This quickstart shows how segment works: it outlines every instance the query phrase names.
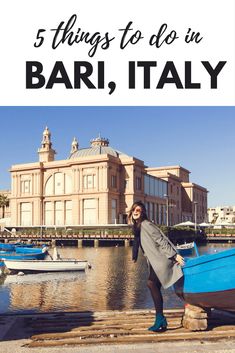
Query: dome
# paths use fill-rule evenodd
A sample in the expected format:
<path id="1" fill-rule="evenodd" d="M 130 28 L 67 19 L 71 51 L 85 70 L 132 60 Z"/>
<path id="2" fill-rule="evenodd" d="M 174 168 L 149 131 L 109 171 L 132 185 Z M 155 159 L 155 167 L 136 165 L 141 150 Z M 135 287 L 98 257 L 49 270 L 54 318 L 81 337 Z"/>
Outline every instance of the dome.
<path id="1" fill-rule="evenodd" d="M 114 150 L 112 147 L 108 146 L 93 146 L 89 148 L 85 148 L 78 150 L 70 155 L 69 159 L 76 159 L 81 157 L 92 156 L 98 155 L 107 154 L 111 155 L 115 157 L 119 157 L 119 155 L 124 155 L 122 152 Z"/>
<path id="2" fill-rule="evenodd" d="M 119 157 L 119 155 L 125 155 L 125 154 L 119 151 L 115 150 L 111 147 L 109 145 L 109 140 L 100 136 L 100 133 L 97 138 L 93 139 L 90 141 L 91 145 L 90 148 L 85 148 L 77 150 L 76 150 L 70 154 L 69 159 L 76 159 L 81 157 L 92 156 L 98 155 L 107 154 L 111 155 L 115 157 Z"/>

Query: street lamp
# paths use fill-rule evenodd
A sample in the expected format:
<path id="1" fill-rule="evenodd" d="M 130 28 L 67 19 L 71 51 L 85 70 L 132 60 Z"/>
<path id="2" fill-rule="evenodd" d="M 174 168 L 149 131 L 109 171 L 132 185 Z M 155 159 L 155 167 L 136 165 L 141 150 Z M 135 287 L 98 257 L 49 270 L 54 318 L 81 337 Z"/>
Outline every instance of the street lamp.
<path id="1" fill-rule="evenodd" d="M 194 218 L 195 226 L 194 224 L 195 232 L 196 234 L 197 228 L 197 206 L 198 202 L 194 201 Z"/>
<path id="2" fill-rule="evenodd" d="M 165 194 L 164 193 L 164 197 L 166 198 L 166 224 L 168 228 L 169 226 L 169 195 Z"/>

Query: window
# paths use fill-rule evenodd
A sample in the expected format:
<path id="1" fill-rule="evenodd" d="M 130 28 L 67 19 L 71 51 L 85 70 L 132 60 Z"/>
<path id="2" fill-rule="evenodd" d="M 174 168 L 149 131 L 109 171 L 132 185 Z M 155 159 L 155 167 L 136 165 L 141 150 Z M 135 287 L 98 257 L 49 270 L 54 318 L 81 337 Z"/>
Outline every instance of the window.
<path id="1" fill-rule="evenodd" d="M 64 193 L 64 174 L 62 173 L 55 173 L 54 178 L 54 184 L 55 182 L 54 187 L 55 195 L 62 194 Z"/>
<path id="2" fill-rule="evenodd" d="M 56 201 L 55 204 L 55 225 L 62 225 L 64 224 L 63 211 L 63 205 L 62 201 Z"/>
<path id="3" fill-rule="evenodd" d="M 150 201 L 149 208 L 149 217 L 150 221 L 154 221 L 154 204 L 151 202 Z"/>
<path id="4" fill-rule="evenodd" d="M 20 206 L 20 210 L 21 226 L 31 226 L 32 224 L 32 204 L 30 203 L 21 203 Z"/>
<path id="5" fill-rule="evenodd" d="M 58 172 L 50 176 L 46 182 L 45 187 L 45 195 L 49 196 L 50 195 L 60 195 L 70 193 L 72 192 L 72 181 L 71 176 L 61 172 Z"/>
<path id="6" fill-rule="evenodd" d="M 70 175 L 65 174 L 65 193 L 67 194 L 72 192 L 72 179 Z"/>
<path id="7" fill-rule="evenodd" d="M 156 223 L 160 224 L 159 223 L 159 205 L 157 204 L 155 204 L 155 219 Z"/>
<path id="8" fill-rule="evenodd" d="M 22 180 L 21 183 L 21 193 L 24 194 L 29 194 L 31 191 L 31 180 Z"/>
<path id="9" fill-rule="evenodd" d="M 83 188 L 86 189 L 92 189 L 96 187 L 96 175 L 94 174 L 90 174 L 92 175 L 84 175 L 83 178 Z"/>
<path id="10" fill-rule="evenodd" d="M 116 188 L 117 186 L 117 176 L 115 175 L 111 175 L 111 186 L 112 188 Z"/>
<path id="11" fill-rule="evenodd" d="M 71 225 L 72 223 L 72 201 L 65 201 L 65 224 L 67 225 Z"/>
<path id="12" fill-rule="evenodd" d="M 112 199 L 112 206 L 111 204 L 112 208 L 112 216 L 111 214 L 112 218 L 112 223 L 117 223 L 117 201 L 116 199 Z"/>
<path id="13" fill-rule="evenodd" d="M 141 185 L 142 187 L 141 182 L 141 177 L 136 177 L 136 190 L 141 190 Z"/>
<path id="14" fill-rule="evenodd" d="M 83 223 L 88 225 L 91 224 L 96 224 L 97 222 L 96 212 L 97 210 L 97 200 L 95 199 L 84 199 L 83 202 Z"/>
<path id="15" fill-rule="evenodd" d="M 44 215 L 45 220 L 44 221 L 45 225 L 53 225 L 53 203 L 51 202 L 45 202 L 44 207 L 45 208 Z"/>
<path id="16" fill-rule="evenodd" d="M 148 175 L 145 175 L 144 178 L 144 193 L 148 195 L 160 197 L 164 197 L 164 194 L 167 194 L 167 182 L 159 179 L 159 178 L 152 176 Z M 136 180 L 136 189 L 139 190 L 141 190 L 141 187 L 140 188 L 140 189 L 137 189 L 137 183 L 139 183 L 139 186 L 142 186 L 141 185 L 141 178 L 139 178 L 139 181 Z"/>
<path id="17" fill-rule="evenodd" d="M 150 180 L 150 195 L 153 196 L 154 196 L 155 192 L 154 188 L 155 189 L 154 187 L 155 185 L 155 180 L 156 179 L 152 178 Z"/>
<path id="18" fill-rule="evenodd" d="M 145 194 L 149 195 L 150 183 L 150 177 L 147 175 L 145 175 L 144 178 L 144 190 Z"/>

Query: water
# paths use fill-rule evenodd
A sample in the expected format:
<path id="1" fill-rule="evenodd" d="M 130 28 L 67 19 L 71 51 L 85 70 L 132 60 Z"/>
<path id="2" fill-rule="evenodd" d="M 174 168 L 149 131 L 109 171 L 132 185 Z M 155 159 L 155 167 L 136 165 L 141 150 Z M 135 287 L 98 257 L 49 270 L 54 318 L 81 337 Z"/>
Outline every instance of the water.
<path id="1" fill-rule="evenodd" d="M 10 275 L 4 278 L 0 284 L 0 313 L 25 313 L 59 311 L 92 311 L 115 310 L 146 309 L 153 308 L 152 300 L 146 284 L 148 273 L 145 259 L 140 252 L 138 263 L 133 263 L 131 259 L 131 248 L 119 247 L 98 247 L 100 248 L 87 247 L 80 249 L 72 247 L 58 249 L 60 255 L 67 258 L 69 257 L 88 260 L 93 267 L 85 272 L 35 274 L 22 276 Z M 179 308 L 183 307 L 183 303 L 175 294 L 171 288 L 163 291 L 164 301 L 165 308 Z M 211 253 L 233 247 L 233 244 L 210 244 L 199 247 L 200 254 L 207 252 Z"/>

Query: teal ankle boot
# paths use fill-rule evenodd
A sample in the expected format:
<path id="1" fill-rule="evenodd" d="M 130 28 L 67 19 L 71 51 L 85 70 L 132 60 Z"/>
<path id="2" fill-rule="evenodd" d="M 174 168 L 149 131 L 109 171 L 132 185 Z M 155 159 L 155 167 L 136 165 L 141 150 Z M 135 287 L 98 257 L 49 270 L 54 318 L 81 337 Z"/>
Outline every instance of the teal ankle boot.
<path id="1" fill-rule="evenodd" d="M 167 328 L 167 323 L 166 319 L 163 314 L 159 313 L 157 315 L 156 313 L 156 318 L 153 326 L 149 327 L 148 330 L 151 331 L 158 332 L 162 332 L 166 330 Z"/>

